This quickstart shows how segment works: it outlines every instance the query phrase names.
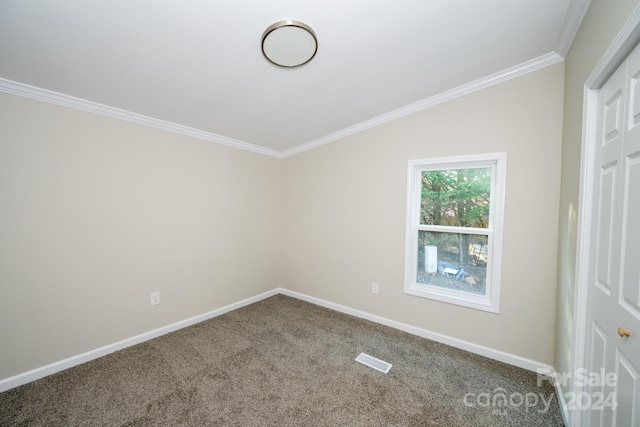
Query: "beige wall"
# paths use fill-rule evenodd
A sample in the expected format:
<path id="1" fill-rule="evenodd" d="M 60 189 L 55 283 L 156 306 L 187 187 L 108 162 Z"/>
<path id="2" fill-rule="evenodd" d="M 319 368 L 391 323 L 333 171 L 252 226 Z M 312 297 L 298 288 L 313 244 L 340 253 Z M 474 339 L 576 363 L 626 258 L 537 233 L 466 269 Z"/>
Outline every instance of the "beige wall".
<path id="1" fill-rule="evenodd" d="M 0 93 L 0 326 L 0 379 L 5 378 L 233 303 L 279 286 L 281 188 L 281 160 L 37 101 Z M 161 304 L 151 308 L 148 295 L 153 291 L 161 291 Z"/>
<path id="2" fill-rule="evenodd" d="M 0 379 L 139 334 L 281 286 L 316 297 L 544 363 L 567 371 L 570 349 L 583 83 L 638 1 L 594 0 L 566 61 L 344 139 L 282 160 L 276 159 L 133 124 L 0 93 L 0 324 Z M 507 151 L 508 155 L 507 194 L 501 313 L 497 315 L 403 294 L 404 240 L 407 159 Z M 149 292 L 161 290 L 161 305 L 149 307 Z M 372 280 L 380 283 L 380 295 L 369 292 Z M 556 282 L 558 286 L 557 326 L 555 330 Z M 558 202 L 560 207 L 560 232 L 558 236 Z M 559 185 L 562 165 L 562 193 Z"/>
<path id="3" fill-rule="evenodd" d="M 285 159 L 283 171 L 284 228 L 282 287 L 415 326 L 547 364 L 553 364 L 554 350 L 558 205 L 559 200 L 564 64 L 560 63 L 327 145 Z M 505 231 L 500 315 L 403 294 L 403 281 L 407 160 L 501 151 L 508 152 L 508 159 Z M 380 283 L 380 295 L 370 293 L 372 280 Z"/>
<path id="4" fill-rule="evenodd" d="M 555 367 L 558 372 L 572 372 L 571 366 L 574 290 L 579 189 L 583 106 L 583 91 L 585 82 L 613 40 L 638 4 L 639 0 L 593 0 L 566 58 L 564 123 L 562 149 L 562 181 L 560 204 L 560 216 L 558 276 L 558 290 Z"/>

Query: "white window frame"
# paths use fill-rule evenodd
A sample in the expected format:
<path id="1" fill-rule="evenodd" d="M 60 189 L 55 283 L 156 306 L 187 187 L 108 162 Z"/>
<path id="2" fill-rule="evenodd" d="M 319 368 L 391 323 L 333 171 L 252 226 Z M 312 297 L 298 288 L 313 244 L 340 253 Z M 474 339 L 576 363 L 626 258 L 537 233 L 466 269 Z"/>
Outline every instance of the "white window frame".
<path id="1" fill-rule="evenodd" d="M 406 233 L 405 240 L 405 264 L 404 293 L 494 313 L 499 313 L 504 212 L 506 181 L 506 153 L 495 153 L 413 160 L 408 161 Z M 470 169 L 472 168 L 492 168 L 490 211 L 489 212 L 489 228 L 456 227 L 436 225 L 420 225 L 422 171 L 454 169 Z M 418 239 L 419 231 L 424 231 L 487 235 L 489 247 L 485 295 L 478 295 L 417 282 L 418 254 Z"/>

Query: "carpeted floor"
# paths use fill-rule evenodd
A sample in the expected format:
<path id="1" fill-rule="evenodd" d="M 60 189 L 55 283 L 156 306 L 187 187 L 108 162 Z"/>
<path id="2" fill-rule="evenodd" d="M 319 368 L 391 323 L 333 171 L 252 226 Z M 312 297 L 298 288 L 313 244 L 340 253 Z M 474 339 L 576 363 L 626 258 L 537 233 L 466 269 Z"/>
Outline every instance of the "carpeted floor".
<path id="1" fill-rule="evenodd" d="M 282 295 L 278 295 L 238 310 L 104 357 L 0 394 L 0 426 L 394 426 L 498 426 L 502 425 L 547 426 L 563 425 L 554 390 L 546 381 L 539 387 L 534 373 Z M 353 360 L 362 352 L 392 363 L 391 371 L 386 375 Z"/>

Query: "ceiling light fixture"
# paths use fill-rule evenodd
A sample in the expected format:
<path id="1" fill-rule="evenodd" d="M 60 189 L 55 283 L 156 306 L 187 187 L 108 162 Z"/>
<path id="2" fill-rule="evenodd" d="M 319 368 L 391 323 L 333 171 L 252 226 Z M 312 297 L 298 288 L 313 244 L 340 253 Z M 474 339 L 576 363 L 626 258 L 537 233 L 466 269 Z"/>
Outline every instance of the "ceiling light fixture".
<path id="1" fill-rule="evenodd" d="M 267 28 L 262 37 L 262 51 L 266 59 L 272 63 L 279 66 L 289 68 L 297 67 L 305 64 L 311 60 L 315 55 L 318 48 L 318 44 L 315 32 L 307 25 L 301 22 L 292 20 L 284 20 L 275 23 Z"/>

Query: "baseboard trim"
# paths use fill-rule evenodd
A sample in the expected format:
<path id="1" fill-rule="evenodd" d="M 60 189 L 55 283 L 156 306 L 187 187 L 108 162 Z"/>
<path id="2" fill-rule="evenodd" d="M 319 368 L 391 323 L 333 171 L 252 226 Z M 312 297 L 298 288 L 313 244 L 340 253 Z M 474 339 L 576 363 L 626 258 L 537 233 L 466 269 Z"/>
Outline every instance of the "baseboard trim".
<path id="1" fill-rule="evenodd" d="M 558 374 L 552 367 L 550 370 L 546 370 L 538 373 L 548 378 L 544 379 L 550 381 L 553 385 L 555 389 L 555 393 L 557 397 L 564 425 L 567 426 L 571 425 L 570 422 L 570 415 L 565 397 L 565 393 L 562 387 L 562 381 L 556 380 L 564 377 Z"/>
<path id="2" fill-rule="evenodd" d="M 0 392 L 2 392 L 56 373 L 75 366 L 82 364 L 125 348 L 130 347 L 175 331 L 221 315 L 278 294 L 278 289 L 275 289 L 243 300 L 172 324 L 89 351 L 69 358 L 4 379 L 0 380 Z"/>
<path id="3" fill-rule="evenodd" d="M 279 288 L 278 293 L 350 315 L 387 326 L 425 338 L 496 360 L 531 371 L 538 373 L 545 372 L 553 374 L 555 370 L 552 366 L 539 362 L 455 338 L 428 330 L 420 328 L 355 309 L 290 290 Z M 560 382 L 554 382 L 554 384 L 564 423 L 566 427 L 570 425 L 570 416 L 563 391 Z"/>
<path id="4" fill-rule="evenodd" d="M 566 400 L 565 399 L 565 395 L 560 381 L 555 381 L 556 394 L 565 426 L 570 426 L 570 416 Z"/>
<path id="5" fill-rule="evenodd" d="M 515 366 L 535 372 L 542 370 L 553 371 L 552 367 L 546 364 L 483 346 L 403 323 L 331 302 L 286 289 L 280 288 L 278 292 L 285 295 L 340 312 L 387 326 L 425 338 L 496 360 Z"/>
<path id="6" fill-rule="evenodd" d="M 553 368 L 548 365 L 532 360 L 476 344 L 379 316 L 283 288 L 278 288 L 220 308 L 132 337 L 41 367 L 8 378 L 0 380 L 0 393 L 64 370 L 90 361 L 125 348 L 133 346 L 169 333 L 201 322 L 254 303 L 278 294 L 281 294 L 340 312 L 387 326 L 425 338 L 525 369 L 536 372 L 540 370 L 553 372 Z M 567 411 L 562 392 L 558 389 L 558 396 L 566 423 Z"/>

